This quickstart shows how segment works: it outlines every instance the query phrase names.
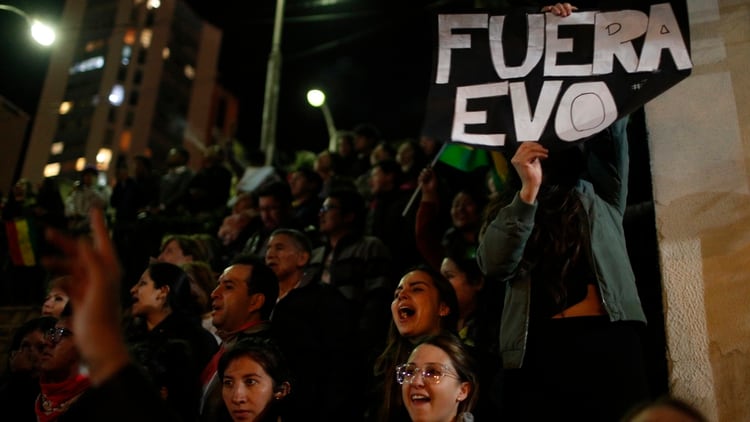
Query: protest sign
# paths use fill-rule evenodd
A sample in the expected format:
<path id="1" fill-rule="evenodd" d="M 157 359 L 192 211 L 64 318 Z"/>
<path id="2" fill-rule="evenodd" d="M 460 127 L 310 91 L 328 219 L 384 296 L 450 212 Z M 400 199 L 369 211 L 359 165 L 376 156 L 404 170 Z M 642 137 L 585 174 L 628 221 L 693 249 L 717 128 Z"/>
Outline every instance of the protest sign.
<path id="1" fill-rule="evenodd" d="M 687 8 L 683 1 L 640 2 L 637 9 L 609 10 L 580 10 L 564 18 L 548 13 L 515 13 L 496 15 L 486 11 L 463 13 L 438 14 L 435 19 L 435 58 L 423 133 L 438 140 L 464 143 L 486 148 L 503 149 L 524 141 L 538 141 L 553 149 L 582 141 L 604 129 L 620 117 L 627 115 L 687 77 L 692 69 Z"/>

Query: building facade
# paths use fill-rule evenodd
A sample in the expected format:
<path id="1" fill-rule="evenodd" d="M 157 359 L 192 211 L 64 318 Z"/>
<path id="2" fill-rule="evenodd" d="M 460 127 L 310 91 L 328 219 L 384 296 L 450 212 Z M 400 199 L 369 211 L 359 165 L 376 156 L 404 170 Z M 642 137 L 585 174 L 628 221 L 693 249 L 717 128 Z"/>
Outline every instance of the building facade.
<path id="1" fill-rule="evenodd" d="M 5 98 L 0 95 L 0 156 L 6 157 L 8 165 L 0 167 L 0 191 L 4 194 L 10 194 L 12 187 L 18 178 L 18 174 L 21 169 L 21 165 L 18 159 L 23 154 L 24 142 L 27 132 L 30 120 L 30 116 Z"/>
<path id="2" fill-rule="evenodd" d="M 191 166 L 198 167 L 203 147 L 215 143 L 215 138 L 227 138 L 234 125 L 226 120 L 236 119 L 237 99 L 217 85 L 217 68 L 222 32 L 200 18 L 184 3 L 178 0 L 67 0 L 62 16 L 60 33 L 49 67 L 29 140 L 22 176 L 36 183 L 46 176 L 58 176 L 62 179 L 73 179 L 84 166 L 95 164 L 103 177 L 112 176 L 116 162 L 129 163 L 133 155 L 151 156 L 155 170 L 161 169 L 169 148 L 182 145 L 191 152 Z"/>

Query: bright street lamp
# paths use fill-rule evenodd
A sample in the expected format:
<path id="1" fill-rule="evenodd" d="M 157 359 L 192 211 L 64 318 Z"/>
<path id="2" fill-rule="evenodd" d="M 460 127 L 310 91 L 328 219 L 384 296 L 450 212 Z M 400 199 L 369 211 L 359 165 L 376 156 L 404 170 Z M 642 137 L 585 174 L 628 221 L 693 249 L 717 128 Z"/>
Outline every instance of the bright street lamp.
<path id="1" fill-rule="evenodd" d="M 53 28 L 30 16 L 27 13 L 20 9 L 10 5 L 0 4 L 0 9 L 14 13 L 24 18 L 27 22 L 30 28 L 33 39 L 42 46 L 50 46 L 55 40 L 56 36 Z"/>
<path id="2" fill-rule="evenodd" d="M 336 151 L 336 130 L 330 110 L 325 100 L 325 95 L 321 90 L 313 89 L 307 92 L 307 100 L 310 105 L 317 108 L 321 108 L 323 112 L 327 127 L 329 138 L 329 151 Z"/>

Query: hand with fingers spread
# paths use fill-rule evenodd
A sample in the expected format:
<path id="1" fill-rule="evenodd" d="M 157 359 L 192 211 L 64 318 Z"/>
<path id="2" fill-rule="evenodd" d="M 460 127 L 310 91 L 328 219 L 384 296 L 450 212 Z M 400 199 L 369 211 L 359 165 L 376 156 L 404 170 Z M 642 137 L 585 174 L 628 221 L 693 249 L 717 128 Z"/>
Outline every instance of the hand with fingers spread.
<path id="1" fill-rule="evenodd" d="M 526 142 L 521 142 L 511 161 L 521 180 L 522 186 L 519 196 L 525 203 L 534 204 L 541 185 L 543 173 L 541 164 L 541 160 L 547 159 L 549 150 L 537 142 L 528 141 Z"/>
<path id="2" fill-rule="evenodd" d="M 575 6 L 574 6 L 569 3 L 565 2 L 566 3 L 557 3 L 553 5 L 544 6 L 541 10 L 543 12 L 548 12 L 561 17 L 566 17 L 570 15 L 575 11 L 579 9 Z"/>
<path id="3" fill-rule="evenodd" d="M 76 333 L 75 342 L 83 359 L 88 366 L 91 380 L 94 385 L 100 385 L 128 364 L 129 358 L 120 327 L 120 308 L 118 296 L 121 272 L 116 253 L 108 233 L 102 209 L 92 208 L 90 215 L 92 232 L 90 237 L 72 237 L 51 229 L 47 233 L 48 241 L 62 251 L 63 257 L 49 258 L 44 263 L 52 269 L 71 275 L 63 288 L 69 296 L 74 310 L 73 317 L 73 329 Z"/>

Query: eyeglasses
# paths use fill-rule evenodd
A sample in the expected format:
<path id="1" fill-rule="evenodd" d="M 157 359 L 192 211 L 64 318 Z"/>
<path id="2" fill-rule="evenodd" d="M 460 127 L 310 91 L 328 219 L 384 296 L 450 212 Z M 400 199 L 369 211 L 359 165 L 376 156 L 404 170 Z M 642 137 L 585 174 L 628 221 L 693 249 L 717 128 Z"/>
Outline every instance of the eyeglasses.
<path id="1" fill-rule="evenodd" d="M 456 379 L 460 379 L 458 375 L 451 372 L 446 364 L 430 363 L 425 364 L 423 368 L 417 367 L 414 363 L 400 364 L 396 369 L 396 380 L 398 384 L 413 383 L 417 374 L 420 374 L 426 384 L 439 384 L 443 376 L 452 377 Z"/>
<path id="2" fill-rule="evenodd" d="M 341 208 L 339 206 L 331 205 L 323 205 L 320 209 L 319 211 L 321 214 L 333 209 L 337 209 Z"/>
<path id="3" fill-rule="evenodd" d="M 62 327 L 56 328 L 50 328 L 45 334 L 45 339 L 51 343 L 56 344 L 60 342 L 63 337 L 71 337 L 73 334 L 73 332 L 67 329 Z"/>

